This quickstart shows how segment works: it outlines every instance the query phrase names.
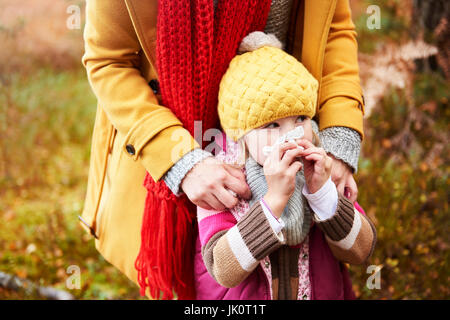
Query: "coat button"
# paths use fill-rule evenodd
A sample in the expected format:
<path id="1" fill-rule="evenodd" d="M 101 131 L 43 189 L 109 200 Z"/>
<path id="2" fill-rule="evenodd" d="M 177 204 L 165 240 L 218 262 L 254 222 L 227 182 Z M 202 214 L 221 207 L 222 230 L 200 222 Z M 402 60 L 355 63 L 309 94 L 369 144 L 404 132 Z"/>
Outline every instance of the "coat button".
<path id="1" fill-rule="evenodd" d="M 270 264 L 267 260 L 265 263 L 265 267 L 268 268 L 269 268 Z"/>
<path id="2" fill-rule="evenodd" d="M 135 149 L 133 145 L 129 144 L 127 146 L 126 144 L 126 149 L 127 151 L 130 155 L 134 155 L 135 153 Z"/>
<path id="3" fill-rule="evenodd" d="M 150 79 L 149 85 L 153 91 L 154 93 L 155 94 L 159 94 L 160 90 L 159 85 L 159 83 L 157 79 L 152 79 L 151 81 Z"/>

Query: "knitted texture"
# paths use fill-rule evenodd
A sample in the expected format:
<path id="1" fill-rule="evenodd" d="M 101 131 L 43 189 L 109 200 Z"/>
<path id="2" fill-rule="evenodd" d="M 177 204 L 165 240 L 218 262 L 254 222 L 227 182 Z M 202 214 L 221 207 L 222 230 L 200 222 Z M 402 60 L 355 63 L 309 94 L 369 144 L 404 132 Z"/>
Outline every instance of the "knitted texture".
<path id="1" fill-rule="evenodd" d="M 267 22 L 265 27 L 264 32 L 268 34 L 274 34 L 281 43 L 283 48 L 285 46 L 290 19 L 290 15 L 292 10 L 293 4 L 293 0 L 272 0 L 270 10 L 267 18 Z M 213 0 L 215 9 L 217 8 L 218 0 Z"/>
<path id="2" fill-rule="evenodd" d="M 338 127 L 330 127 L 320 131 L 319 136 L 322 142 L 325 151 L 331 153 L 334 157 L 343 161 L 353 169 L 355 175 L 358 170 L 358 163 L 361 146 L 361 137 L 358 132 L 350 128 L 336 126 Z"/>
<path id="3" fill-rule="evenodd" d="M 181 194 L 180 186 L 183 179 L 188 172 L 199 162 L 209 157 L 213 156 L 210 152 L 200 149 L 202 148 L 197 148 L 189 152 L 173 165 L 163 178 L 165 183 L 169 188 L 176 196 L 180 196 Z"/>
<path id="4" fill-rule="evenodd" d="M 292 10 L 293 0 L 272 0 L 271 9 L 269 13 L 266 26 L 264 32 L 274 34 L 279 40 L 283 45 L 283 49 L 286 42 L 288 27 L 289 29 L 290 15 Z"/>
<path id="5" fill-rule="evenodd" d="M 330 239 L 334 241 L 338 241 L 344 239 L 350 232 L 354 223 L 355 212 L 354 207 L 350 200 L 342 196 L 338 196 L 338 202 L 336 212 L 339 212 L 339 214 L 335 214 L 330 218 L 326 220 L 321 221 L 317 221 L 317 225 L 321 228 Z"/>
<path id="6" fill-rule="evenodd" d="M 246 0 L 231 0 L 218 2 L 216 14 L 211 0 L 159 0 L 157 25 L 156 63 L 160 84 L 162 104 L 171 109 L 189 132 L 194 136 L 194 120 L 201 120 L 204 131 L 215 126 L 217 117 L 216 105 L 220 80 L 234 55 L 242 38 L 250 32 L 263 29 L 270 9 L 270 1 Z M 193 262 L 195 213 L 186 196 L 177 197 L 169 190 L 164 181 L 155 182 L 147 172 L 143 183 L 147 193 L 141 233 L 141 247 L 135 263 L 142 296 L 149 287 L 151 296 L 157 298 L 172 299 L 175 291 L 179 299 L 193 299 L 195 295 L 193 281 Z"/>
<path id="7" fill-rule="evenodd" d="M 253 32 L 246 36 L 242 41 L 238 49 L 240 54 L 247 52 L 256 50 L 264 46 L 269 46 L 277 48 L 282 50 L 282 45 L 275 35 L 256 31 L 258 32 Z"/>
<path id="8" fill-rule="evenodd" d="M 236 141 L 251 130 L 278 119 L 296 115 L 305 115 L 311 118 L 315 115 L 317 99 L 318 82 L 297 59 L 280 49 L 268 46 L 264 46 L 258 49 L 235 57 L 232 61 L 220 84 L 218 110 L 220 120 L 222 127 L 228 136 Z"/>
<path id="9" fill-rule="evenodd" d="M 296 183 L 294 192 L 283 211 L 281 218 L 285 225 L 283 229 L 283 233 L 285 236 L 287 245 L 296 245 L 302 242 L 309 233 L 312 219 L 312 213 L 302 193 L 302 189 L 305 182 L 303 170 L 298 172 L 296 179 Z M 249 157 L 246 162 L 245 166 L 247 182 L 252 193 L 252 198 L 250 201 L 250 206 L 261 199 L 266 194 L 268 189 L 266 179 L 263 171 L 263 167 L 256 162 L 253 158 Z"/>

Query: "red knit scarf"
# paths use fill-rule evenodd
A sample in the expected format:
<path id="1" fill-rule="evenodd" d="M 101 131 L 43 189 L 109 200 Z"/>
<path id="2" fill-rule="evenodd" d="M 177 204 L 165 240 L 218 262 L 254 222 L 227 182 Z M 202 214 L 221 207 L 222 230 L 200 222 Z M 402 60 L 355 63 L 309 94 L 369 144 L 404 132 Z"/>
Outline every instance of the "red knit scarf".
<path id="1" fill-rule="evenodd" d="M 272 0 L 233 0 L 219 1 L 217 9 L 213 9 L 213 0 L 159 0 L 157 27 L 157 68 L 163 105 L 171 109 L 189 132 L 194 136 L 194 120 L 202 120 L 202 132 L 217 125 L 217 99 L 220 80 L 236 52 L 240 42 L 250 32 L 264 29 Z M 147 193 L 141 235 L 141 246 L 135 265 L 141 290 L 141 295 L 145 295 L 147 286 L 153 298 L 169 299 L 173 299 L 175 291 L 179 299 L 195 299 L 195 292 L 193 262 L 196 231 L 196 208 L 185 196 L 177 197 L 171 192 L 163 181 L 155 182 L 147 172 L 144 183 Z M 161 150 L 161 152 L 171 152 L 171 150 Z"/>

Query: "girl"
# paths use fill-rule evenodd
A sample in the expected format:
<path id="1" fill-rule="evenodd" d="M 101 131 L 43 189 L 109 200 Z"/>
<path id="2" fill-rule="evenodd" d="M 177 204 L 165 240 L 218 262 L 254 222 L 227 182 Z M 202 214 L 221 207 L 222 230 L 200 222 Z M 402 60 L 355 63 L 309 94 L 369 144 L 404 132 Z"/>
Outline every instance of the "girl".
<path id="1" fill-rule="evenodd" d="M 281 45 L 274 36 L 256 32 L 246 37 L 241 43 L 240 50 L 246 52 L 233 58 L 220 84 L 218 111 L 220 120 L 227 137 L 224 149 L 217 157 L 224 162 L 241 164 L 252 193 L 251 201 L 242 200 L 231 210 L 220 211 L 206 210 L 198 207 L 197 213 L 199 232 L 195 261 L 196 294 L 198 299 L 347 299 L 354 298 L 346 266 L 342 262 L 353 264 L 363 264 L 371 256 L 376 240 L 376 231 L 370 220 L 356 209 L 353 203 L 338 192 L 330 177 L 332 160 L 320 146 L 317 126 L 312 119 L 315 115 L 318 83 L 301 63 L 281 49 Z M 304 130 L 294 131 L 299 126 Z M 272 150 L 267 154 L 267 146 Z"/>

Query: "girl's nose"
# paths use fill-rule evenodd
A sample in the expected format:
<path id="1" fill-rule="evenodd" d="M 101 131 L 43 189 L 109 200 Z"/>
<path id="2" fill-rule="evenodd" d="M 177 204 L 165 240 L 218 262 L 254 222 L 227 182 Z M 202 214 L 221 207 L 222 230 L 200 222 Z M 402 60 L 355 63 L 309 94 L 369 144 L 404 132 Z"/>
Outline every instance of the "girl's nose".
<path id="1" fill-rule="evenodd" d="M 294 129 L 295 129 L 296 125 L 295 127 L 295 122 L 292 122 L 291 121 L 283 123 L 281 130 L 281 134 L 279 135 L 283 135 Z"/>

